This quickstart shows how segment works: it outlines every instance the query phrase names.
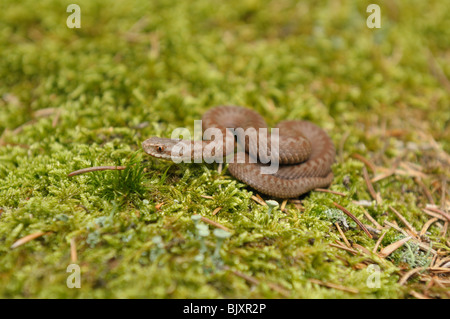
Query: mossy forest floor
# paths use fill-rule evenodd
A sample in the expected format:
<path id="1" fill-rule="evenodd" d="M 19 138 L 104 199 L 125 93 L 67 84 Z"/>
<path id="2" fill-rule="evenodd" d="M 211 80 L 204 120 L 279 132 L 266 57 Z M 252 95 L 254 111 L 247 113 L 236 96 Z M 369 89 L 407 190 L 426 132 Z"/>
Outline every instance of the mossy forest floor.
<path id="1" fill-rule="evenodd" d="M 0 297 L 10 298 L 449 298 L 450 247 L 449 232 L 450 182 L 450 1 L 258 1 L 254 0 L 222 1 L 76 1 L 81 9 L 81 29 L 70 29 L 66 25 L 68 1 L 6 1 L 0 3 Z M 174 127 L 192 128 L 207 108 L 222 104 L 242 105 L 259 111 L 271 126 L 284 119 L 308 119 L 327 129 L 336 146 L 335 178 L 329 192 L 313 191 L 269 213 L 255 192 L 212 164 L 175 164 L 147 157 L 141 149 L 141 142 L 152 135 L 169 137 Z M 381 29 L 368 29 L 366 8 L 371 2 L 381 5 Z M 117 164 L 128 169 L 93 172 L 68 177 L 68 173 L 82 168 Z M 67 288 L 68 265 L 79 265 L 81 288 Z M 371 231 L 372 239 L 334 202 L 346 209 Z M 218 247 L 217 226 L 224 227 L 231 236 Z M 195 213 L 205 217 L 198 222 L 191 218 Z"/>

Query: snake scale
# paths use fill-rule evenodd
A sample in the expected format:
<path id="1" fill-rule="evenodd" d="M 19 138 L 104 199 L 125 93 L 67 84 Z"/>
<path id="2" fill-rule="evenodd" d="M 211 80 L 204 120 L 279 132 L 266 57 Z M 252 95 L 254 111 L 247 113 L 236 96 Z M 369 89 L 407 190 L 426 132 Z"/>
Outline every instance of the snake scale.
<path id="1" fill-rule="evenodd" d="M 263 158 L 258 152 L 258 143 L 246 136 L 243 155 L 246 163 L 228 163 L 228 169 L 232 176 L 260 192 L 267 195 L 279 198 L 295 198 L 318 187 L 328 187 L 334 178 L 331 167 L 335 159 L 335 148 L 331 139 L 325 131 L 311 122 L 298 120 L 281 121 L 277 126 L 279 130 L 279 151 L 271 154 L 277 156 L 280 165 L 274 174 L 261 174 L 261 167 L 267 165 L 267 158 Z M 189 140 L 180 140 L 156 137 L 151 137 L 142 143 L 143 150 L 151 156 L 163 159 L 173 159 L 174 153 L 174 146 L 180 143 L 190 146 L 191 152 L 184 156 L 194 160 L 198 154 L 204 154 L 202 150 L 216 148 L 223 148 L 223 154 L 229 154 L 229 150 L 235 147 L 235 137 L 229 128 L 241 128 L 245 130 L 249 128 L 260 129 L 269 129 L 263 117 L 255 111 L 247 108 L 235 106 L 218 106 L 208 110 L 202 117 L 202 129 L 215 128 L 220 130 L 224 136 L 223 140 L 204 140 L 199 143 Z M 251 163 L 251 158 L 257 158 L 262 160 L 256 163 Z M 231 139 L 224 138 L 231 135 Z"/>

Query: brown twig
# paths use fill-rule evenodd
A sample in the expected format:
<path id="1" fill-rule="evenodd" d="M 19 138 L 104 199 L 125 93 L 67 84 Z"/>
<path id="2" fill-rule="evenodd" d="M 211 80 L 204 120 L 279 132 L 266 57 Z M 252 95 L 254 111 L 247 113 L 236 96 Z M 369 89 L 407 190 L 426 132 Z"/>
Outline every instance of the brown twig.
<path id="1" fill-rule="evenodd" d="M 356 243 L 354 243 L 353 242 L 352 247 L 361 251 L 367 255 L 370 256 L 372 255 L 372 252 L 371 252 L 366 248 L 363 246 Z"/>
<path id="2" fill-rule="evenodd" d="M 394 212 L 397 217 L 401 220 L 404 225 L 406 225 L 409 230 L 417 237 L 418 237 L 418 233 L 416 229 L 408 222 L 404 216 L 403 216 L 396 210 L 391 206 L 389 206 L 390 210 Z"/>
<path id="3" fill-rule="evenodd" d="M 371 222 L 372 222 L 373 225 L 375 225 L 375 227 L 379 230 L 383 229 L 383 227 L 368 213 L 363 207 L 363 212 L 366 218 Z"/>
<path id="4" fill-rule="evenodd" d="M 126 169 L 126 166 L 100 166 L 96 167 L 91 167 L 82 169 L 75 171 L 72 172 L 68 174 L 68 177 L 70 177 L 81 174 L 95 171 L 114 170 L 122 170 Z"/>
<path id="5" fill-rule="evenodd" d="M 77 261 L 77 253 L 75 237 L 72 237 L 70 241 L 70 247 L 71 257 L 71 261 L 72 263 L 76 263 Z"/>
<path id="6" fill-rule="evenodd" d="M 397 158 L 391 168 L 389 169 L 385 172 L 373 177 L 371 180 L 372 183 L 374 183 L 391 176 L 395 174 L 396 174 L 396 172 L 400 162 L 400 158 Z"/>
<path id="7" fill-rule="evenodd" d="M 415 291 L 410 291 L 409 293 L 413 296 L 418 299 L 431 299 L 431 298 L 423 294 L 419 293 Z"/>
<path id="8" fill-rule="evenodd" d="M 214 210 L 212 213 L 213 217 L 214 216 L 222 209 L 222 207 L 218 207 L 215 209 Z"/>
<path id="9" fill-rule="evenodd" d="M 445 238 L 446 236 L 446 235 L 448 228 L 449 223 L 447 220 L 444 224 L 443 228 L 441 232 L 441 236 Z M 450 245 L 448 245 L 449 246 L 450 248 Z"/>
<path id="10" fill-rule="evenodd" d="M 286 199 L 284 200 L 283 201 L 281 205 L 280 209 L 283 213 L 285 210 L 285 208 L 287 204 L 288 200 Z"/>
<path id="11" fill-rule="evenodd" d="M 421 271 L 425 269 L 424 267 L 418 267 L 409 271 L 404 275 L 403 276 L 398 283 L 400 284 L 398 285 L 404 285 L 410 277 L 416 273 Z"/>
<path id="12" fill-rule="evenodd" d="M 430 192 L 419 177 L 415 177 L 414 179 L 416 183 L 420 186 L 423 192 L 427 198 L 428 202 L 429 202 L 434 205 L 435 203 L 433 198 Z"/>
<path id="13" fill-rule="evenodd" d="M 207 218 L 203 216 L 201 216 L 201 220 L 204 222 L 209 224 L 218 228 L 220 228 L 228 232 L 230 232 L 230 231 L 227 227 L 220 224 Z"/>
<path id="14" fill-rule="evenodd" d="M 323 192 L 325 192 L 341 196 L 346 197 L 347 195 L 347 194 L 340 192 L 329 190 L 327 189 L 318 188 L 314 189 L 314 191 Z"/>
<path id="15" fill-rule="evenodd" d="M 312 283 L 317 284 L 321 286 L 325 286 L 325 287 L 343 291 L 355 294 L 359 293 L 359 290 L 355 289 L 356 288 L 351 288 L 336 284 L 332 283 L 324 282 L 320 280 L 311 278 L 311 279 L 308 280 Z"/>
<path id="16" fill-rule="evenodd" d="M 381 198 L 380 197 L 375 191 L 369 177 L 368 172 L 365 166 L 363 168 L 363 175 L 366 185 L 371 196 L 377 203 L 379 203 L 381 202 Z"/>
<path id="17" fill-rule="evenodd" d="M 428 245 L 411 236 L 407 232 L 396 225 L 387 221 L 384 221 L 385 224 L 395 229 L 400 232 L 406 237 L 412 237 L 413 241 L 424 251 L 429 251 L 433 254 L 435 255 L 437 252 Z"/>
<path id="18" fill-rule="evenodd" d="M 227 265 L 223 268 L 230 271 L 235 275 L 241 278 L 254 285 L 258 285 L 261 283 L 258 279 L 235 270 L 230 269 Z M 288 290 L 276 284 L 270 282 L 266 284 L 273 290 L 276 291 L 285 297 L 288 297 L 290 294 Z"/>
<path id="19" fill-rule="evenodd" d="M 338 230 L 338 232 L 339 232 L 347 247 L 351 248 L 351 246 L 344 233 L 337 222 L 336 221 L 335 225 Z"/>
<path id="20" fill-rule="evenodd" d="M 356 153 L 355 153 L 351 155 L 351 157 L 361 161 L 362 162 L 374 173 L 375 173 L 376 167 L 373 163 L 368 160 L 361 155 Z"/>
<path id="21" fill-rule="evenodd" d="M 373 237 L 369 231 L 367 229 L 357 218 L 346 209 L 340 205 L 334 202 L 332 203 L 339 209 L 349 216 L 350 218 L 354 220 L 357 225 L 366 233 L 368 237 L 372 239 Z"/>
<path id="22" fill-rule="evenodd" d="M 377 241 L 372 251 L 374 253 L 376 253 L 378 249 L 378 248 L 381 243 L 387 232 L 387 230 L 384 232 L 383 232 Z"/>
<path id="23" fill-rule="evenodd" d="M 419 234 L 420 236 L 424 236 L 426 233 L 426 232 L 431 225 L 432 224 L 438 220 L 439 219 L 435 217 L 431 219 L 426 222 L 422 228 Z"/>
<path id="24" fill-rule="evenodd" d="M 13 249 L 18 247 L 30 241 L 47 234 L 52 233 L 50 232 L 45 232 L 39 231 L 34 233 L 33 233 L 21 238 L 14 243 L 12 244 L 10 248 Z"/>
<path id="25" fill-rule="evenodd" d="M 446 218 L 446 219 L 450 221 L 450 214 L 447 213 L 440 209 L 434 207 L 428 206 L 425 208 L 431 211 L 439 214 Z"/>
<path id="26" fill-rule="evenodd" d="M 389 245 L 382 249 L 379 253 L 380 256 L 383 257 L 383 258 L 388 256 L 396 250 L 401 247 L 413 237 L 409 236 L 405 238 L 404 238 Z"/>
<path id="27" fill-rule="evenodd" d="M 264 202 L 265 201 L 261 199 L 254 195 L 252 195 L 251 198 L 256 202 L 260 204 L 261 205 L 266 206 L 268 205 Z"/>
<path id="28" fill-rule="evenodd" d="M 336 248 L 342 249 L 355 255 L 359 254 L 357 253 L 359 252 L 355 250 L 347 247 L 343 245 L 341 245 L 330 243 L 329 245 Z"/>
<path id="29" fill-rule="evenodd" d="M 422 208 L 422 211 L 426 213 L 428 215 L 432 217 L 438 218 L 439 219 L 443 221 L 446 221 L 446 218 L 441 215 L 437 213 L 435 213 L 427 209 Z"/>

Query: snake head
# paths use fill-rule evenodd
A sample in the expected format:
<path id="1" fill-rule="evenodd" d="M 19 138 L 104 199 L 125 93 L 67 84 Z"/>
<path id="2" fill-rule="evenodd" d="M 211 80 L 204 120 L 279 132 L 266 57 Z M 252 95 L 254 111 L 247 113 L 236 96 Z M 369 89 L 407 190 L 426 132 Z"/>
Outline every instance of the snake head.
<path id="1" fill-rule="evenodd" d="M 172 157 L 172 151 L 174 147 L 179 141 L 179 140 L 157 137 L 151 137 L 142 143 L 143 150 L 149 155 L 158 158 L 170 160 Z"/>

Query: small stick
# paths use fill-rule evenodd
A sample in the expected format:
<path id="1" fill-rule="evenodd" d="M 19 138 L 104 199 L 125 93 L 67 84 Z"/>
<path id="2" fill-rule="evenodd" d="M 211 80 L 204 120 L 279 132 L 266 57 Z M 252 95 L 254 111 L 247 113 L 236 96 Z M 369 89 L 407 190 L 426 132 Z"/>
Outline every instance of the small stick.
<path id="1" fill-rule="evenodd" d="M 443 237 L 445 237 L 447 232 L 449 222 L 447 220 L 444 224 L 444 226 L 442 230 L 441 235 Z"/>
<path id="2" fill-rule="evenodd" d="M 383 173 L 373 177 L 373 178 L 369 180 L 373 183 L 377 182 L 391 176 L 395 174 L 395 169 L 393 169 L 385 173 Z"/>
<path id="3" fill-rule="evenodd" d="M 401 232 L 406 236 L 408 236 L 406 231 L 405 231 L 399 227 L 395 220 L 392 223 L 388 221 L 384 221 L 384 225 L 385 224 L 389 226 L 392 227 L 397 230 Z"/>
<path id="4" fill-rule="evenodd" d="M 448 273 L 450 272 L 450 268 L 440 267 L 431 267 L 427 269 L 430 271 L 442 273 Z"/>
<path id="5" fill-rule="evenodd" d="M 375 191 L 369 177 L 368 172 L 365 166 L 363 168 L 363 175 L 366 185 L 371 196 L 377 203 L 379 203 L 381 202 L 381 198 L 380 197 Z"/>
<path id="6" fill-rule="evenodd" d="M 23 131 L 24 127 L 34 124 L 38 121 L 35 119 L 33 119 L 21 125 L 12 131 L 12 134 L 15 135 L 16 135 Z"/>
<path id="7" fill-rule="evenodd" d="M 395 174 L 399 165 L 399 158 L 397 158 L 391 168 L 386 171 L 386 172 L 379 175 L 375 176 L 371 179 L 371 182 L 374 183 L 379 181 L 383 179 L 391 176 Z"/>
<path id="8" fill-rule="evenodd" d="M 336 221 L 335 225 L 339 232 L 347 247 L 350 248 L 351 248 L 351 246 L 342 230 L 337 222 Z"/>
<path id="9" fill-rule="evenodd" d="M 408 222 L 404 216 L 403 216 L 396 210 L 391 206 L 389 206 L 389 207 L 401 221 L 402 221 L 404 225 L 406 225 L 409 230 L 416 236 L 418 236 L 418 234 L 415 228 Z"/>
<path id="10" fill-rule="evenodd" d="M 215 199 L 211 196 L 207 195 L 200 195 L 200 197 L 207 199 Z"/>
<path id="11" fill-rule="evenodd" d="M 251 276 L 247 275 L 235 270 L 230 269 L 227 265 L 225 269 L 230 271 L 235 275 L 245 280 L 254 285 L 259 285 L 260 281 L 257 279 Z M 278 292 L 284 296 L 287 297 L 289 296 L 289 291 L 288 291 L 284 288 L 272 283 L 267 283 L 268 286 L 273 290 Z"/>
<path id="12" fill-rule="evenodd" d="M 259 280 L 251 276 L 245 274 L 238 271 L 229 269 L 229 267 L 225 267 L 226 270 L 230 270 L 233 274 L 241 278 L 242 278 L 248 282 L 254 285 L 258 285 L 259 284 Z"/>
<path id="13" fill-rule="evenodd" d="M 376 226 L 376 228 L 380 230 L 384 228 L 363 208 L 363 212 L 366 218 Z"/>
<path id="14" fill-rule="evenodd" d="M 329 190 L 327 189 L 318 188 L 314 189 L 314 191 L 323 192 L 325 192 L 341 196 L 346 197 L 347 195 L 347 194 L 340 192 Z"/>
<path id="15" fill-rule="evenodd" d="M 54 108 L 50 107 L 51 108 L 46 108 L 40 109 L 35 111 L 33 115 L 34 117 L 35 118 L 48 117 L 54 114 L 58 111 L 58 108 Z"/>
<path id="16" fill-rule="evenodd" d="M 430 192 L 419 177 L 415 177 L 414 179 L 416 183 L 420 186 L 424 193 L 430 203 L 434 205 L 435 203 L 432 196 Z"/>
<path id="17" fill-rule="evenodd" d="M 372 239 L 373 237 L 364 225 L 353 215 L 346 209 L 340 205 L 334 202 L 333 203 L 335 206 L 346 214 L 357 223 L 360 228 L 366 233 L 368 237 Z"/>
<path id="18" fill-rule="evenodd" d="M 414 297 L 418 299 L 432 299 L 422 294 L 415 291 L 410 291 L 409 293 Z"/>
<path id="19" fill-rule="evenodd" d="M 447 182 L 445 178 L 444 179 L 442 183 L 441 192 L 441 207 L 442 211 L 445 211 L 446 201 L 445 202 L 446 196 L 446 194 Z"/>
<path id="20" fill-rule="evenodd" d="M 61 113 L 61 109 L 58 109 L 52 121 L 52 128 L 55 128 L 57 126 Z"/>
<path id="21" fill-rule="evenodd" d="M 426 222 L 421 230 L 419 234 L 419 236 L 424 236 L 426 232 L 431 225 L 432 224 L 438 220 L 439 219 L 435 217 L 431 219 Z"/>
<path id="22" fill-rule="evenodd" d="M 380 256 L 383 257 L 383 258 L 388 256 L 396 250 L 401 247 L 413 237 L 409 236 L 405 238 L 404 238 L 389 245 L 382 249 L 379 253 Z"/>
<path id="23" fill-rule="evenodd" d="M 263 198 L 258 194 L 254 195 L 262 202 L 265 202 Z"/>
<path id="24" fill-rule="evenodd" d="M 215 216 L 222 208 L 223 207 L 218 207 L 213 211 L 212 215 Z"/>
<path id="25" fill-rule="evenodd" d="M 419 268 L 415 268 L 409 271 L 402 277 L 398 283 L 400 284 L 398 285 L 404 285 L 407 281 L 412 275 L 425 269 L 424 267 L 417 267 Z"/>
<path id="26" fill-rule="evenodd" d="M 340 142 L 339 149 L 339 154 L 340 162 L 342 162 L 344 161 L 343 156 L 344 150 L 344 146 L 346 141 L 350 135 L 351 134 L 350 131 L 346 131 L 343 135 Z"/>
<path id="27" fill-rule="evenodd" d="M 313 279 L 311 278 L 308 280 L 312 283 L 317 284 L 321 286 L 325 286 L 325 287 L 339 290 L 355 294 L 359 293 L 359 290 L 352 288 L 347 287 L 332 283 L 324 282 L 317 279 Z"/>
<path id="28" fill-rule="evenodd" d="M 372 251 L 374 253 L 376 253 L 378 249 L 378 248 L 381 243 L 387 232 L 387 229 L 386 231 L 382 233 L 382 234 L 377 241 Z"/>
<path id="29" fill-rule="evenodd" d="M 267 206 L 267 204 L 263 201 L 261 200 L 257 197 L 253 195 L 250 197 L 256 202 L 260 204 L 260 205 Z"/>
<path id="30" fill-rule="evenodd" d="M 355 243 L 354 242 L 352 247 L 358 249 L 364 253 L 370 256 L 371 256 L 372 253 L 366 248 L 358 244 Z"/>
<path id="31" fill-rule="evenodd" d="M 288 201 L 288 202 L 294 204 L 295 207 L 301 211 L 304 211 L 305 209 L 302 204 L 300 200 L 295 200 L 297 199 L 291 200 L 293 199 L 289 200 Z"/>
<path id="32" fill-rule="evenodd" d="M 381 230 L 377 229 L 367 225 L 364 226 L 367 228 L 367 229 L 372 235 L 374 239 L 378 239 L 381 232 Z"/>
<path id="33" fill-rule="evenodd" d="M 14 243 L 12 244 L 10 248 L 13 249 L 18 247 L 32 240 L 42 236 L 51 233 L 49 232 L 45 232 L 39 231 L 34 233 L 33 233 L 21 238 Z"/>
<path id="34" fill-rule="evenodd" d="M 439 214 L 433 212 L 427 209 L 422 208 L 423 213 L 424 212 L 428 215 L 439 219 L 443 221 L 446 221 L 446 219 L 442 216 Z"/>
<path id="35" fill-rule="evenodd" d="M 436 265 L 439 267 L 443 266 L 444 264 L 448 264 L 450 261 L 450 257 L 446 257 L 446 258 L 441 259 L 437 262 L 436 262 L 435 266 Z"/>
<path id="36" fill-rule="evenodd" d="M 372 172 L 375 173 L 376 168 L 374 164 L 362 156 L 362 155 L 355 153 L 351 155 L 351 157 L 361 161 L 362 162 L 368 167 L 369 167 Z"/>
<path id="37" fill-rule="evenodd" d="M 218 223 L 207 218 L 203 216 L 201 216 L 201 220 L 204 222 L 209 224 L 218 228 L 220 228 L 228 232 L 230 232 L 230 230 L 226 227 Z"/>
<path id="38" fill-rule="evenodd" d="M 431 211 L 439 214 L 446 218 L 446 219 L 450 221 L 450 214 L 447 213 L 442 210 L 440 210 L 440 209 L 429 206 L 429 207 L 426 208 Z"/>
<path id="39" fill-rule="evenodd" d="M 72 263 L 76 263 L 77 261 L 77 255 L 76 242 L 74 237 L 72 237 L 70 241 L 70 245 L 71 259 Z"/>
<path id="40" fill-rule="evenodd" d="M 413 239 L 418 246 L 424 251 L 426 252 L 429 251 L 434 254 L 438 253 L 437 252 L 429 246 L 426 244 L 413 237 Z M 384 222 L 384 223 L 389 226 L 395 229 L 400 232 L 406 237 L 412 237 L 408 233 L 396 225 L 387 221 Z"/>
<path id="41" fill-rule="evenodd" d="M 430 267 L 434 266 L 435 264 L 436 266 L 436 262 L 438 259 L 438 255 L 436 255 L 438 254 L 434 255 L 430 264 Z"/>
<path id="42" fill-rule="evenodd" d="M 68 177 L 70 177 L 81 174 L 95 171 L 112 170 L 122 170 L 126 169 L 126 166 L 99 166 L 97 167 L 91 167 L 82 169 L 72 172 L 68 174 Z"/>
<path id="43" fill-rule="evenodd" d="M 359 254 L 357 253 L 359 252 L 355 250 L 347 247 L 345 246 L 335 244 L 331 243 L 329 245 L 336 248 L 342 249 L 351 253 L 355 255 Z"/>
<path id="44" fill-rule="evenodd" d="M 288 201 L 286 198 L 282 203 L 281 208 L 280 206 L 280 210 L 284 212 L 285 208 L 287 204 L 287 200 Z"/>

